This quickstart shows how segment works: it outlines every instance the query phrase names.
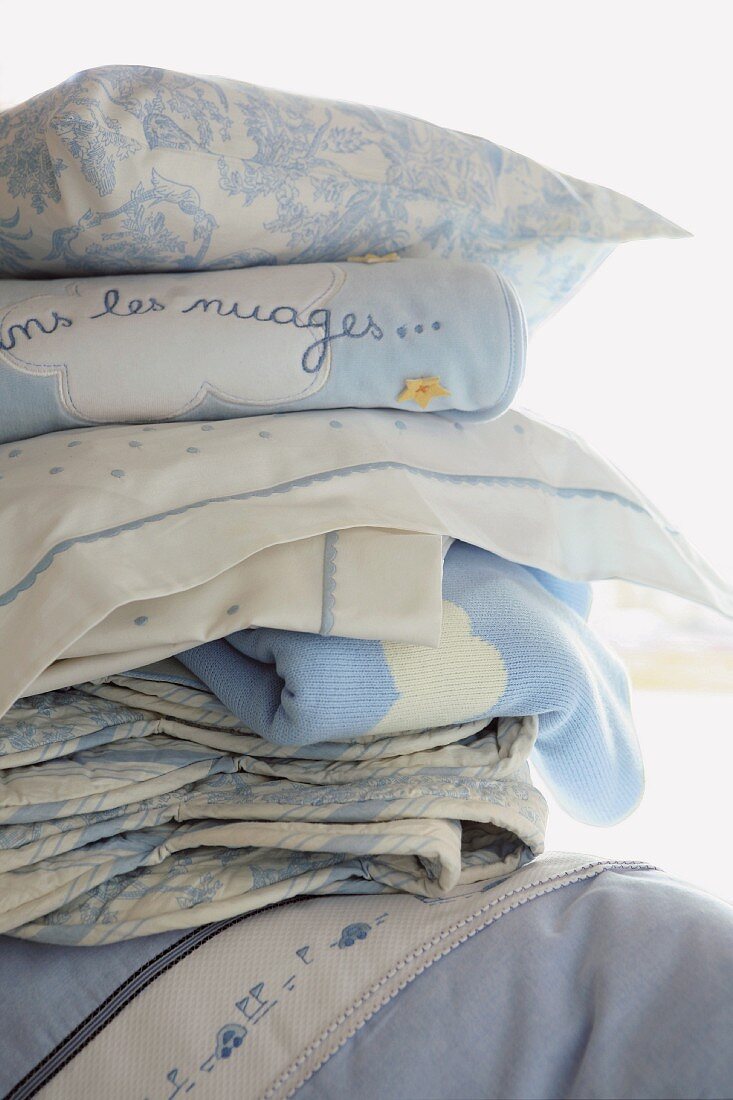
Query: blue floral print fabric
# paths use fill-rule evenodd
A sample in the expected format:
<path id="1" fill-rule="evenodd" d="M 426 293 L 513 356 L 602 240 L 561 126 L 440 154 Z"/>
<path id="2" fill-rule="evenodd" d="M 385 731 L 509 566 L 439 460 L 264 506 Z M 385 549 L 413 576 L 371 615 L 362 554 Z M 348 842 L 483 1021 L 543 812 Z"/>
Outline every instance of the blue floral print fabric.
<path id="1" fill-rule="evenodd" d="M 686 236 L 685 232 L 636 202 L 610 190 L 559 174 L 492 142 L 384 110 L 293 95 L 233 81 L 198 77 L 144 66 L 110 66 L 86 71 L 0 115 L 0 275 L 72 275 L 154 271 L 198 271 L 287 262 L 306 263 L 390 254 L 479 261 L 495 267 L 516 286 L 531 327 L 542 321 L 573 294 L 617 243 L 638 238 Z"/>

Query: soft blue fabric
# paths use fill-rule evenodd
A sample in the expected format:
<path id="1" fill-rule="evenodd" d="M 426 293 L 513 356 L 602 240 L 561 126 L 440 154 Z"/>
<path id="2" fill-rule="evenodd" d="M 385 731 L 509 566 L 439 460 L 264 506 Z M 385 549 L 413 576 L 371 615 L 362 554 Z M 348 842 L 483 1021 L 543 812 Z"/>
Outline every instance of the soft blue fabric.
<path id="1" fill-rule="evenodd" d="M 432 966 L 384 1007 L 297 1092 L 298 1100 L 550 1100 L 660 1100 L 666 1098 L 719 1100 L 733 1095 L 733 915 L 730 906 L 658 872 L 606 872 L 591 881 L 567 887 L 515 909 Z"/>
<path id="2" fill-rule="evenodd" d="M 2 1097 L 83 1022 L 86 1017 L 110 996 L 137 971 L 145 967 L 161 952 L 184 937 L 182 932 L 169 932 L 116 944 L 112 948 L 94 947 L 84 950 L 31 943 L 7 937 L 0 937 L 0 971 L 3 981 L 3 995 L 0 999 L 0 1093 Z"/>
<path id="3" fill-rule="evenodd" d="M 38 281 L 0 280 L 0 444 L 79 425 L 217 419 L 309 409 L 392 408 L 401 412 L 438 412 L 456 418 L 491 420 L 507 409 L 522 378 L 526 340 L 523 316 L 514 291 L 500 275 L 483 265 L 424 260 L 394 262 L 269 266 L 237 271 Z M 428 387 L 426 395 L 410 391 L 410 382 Z"/>
<path id="4" fill-rule="evenodd" d="M 540 715 L 536 761 L 561 803 L 578 819 L 605 825 L 623 817 L 636 806 L 643 788 L 643 770 L 630 713 L 627 680 L 621 665 L 600 643 L 572 606 L 587 610 L 587 587 L 555 579 L 466 544 L 454 543 L 445 558 L 443 586 L 444 632 L 438 649 L 266 629 L 247 630 L 179 654 L 180 658 L 248 727 L 272 743 L 293 745 L 331 740 L 347 740 L 367 733 L 429 728 L 502 716 Z"/>
<path id="5" fill-rule="evenodd" d="M 500 269 L 516 286 L 532 326 L 569 298 L 619 242 L 638 238 L 686 236 L 685 232 L 637 203 L 607 189 L 564 176 L 489 141 L 374 108 L 307 98 L 227 80 L 204 78 L 140 66 L 112 66 L 86 71 L 0 116 L 0 274 L 64 275 L 226 269 L 262 264 L 345 260 L 353 254 L 384 253 L 482 261 Z"/>
<path id="6" fill-rule="evenodd" d="M 730 1097 L 733 1084 L 733 913 L 728 905 L 655 871 L 606 871 L 594 879 L 567 886 L 515 908 L 433 964 L 376 1013 L 297 1093 L 298 1100 L 463 1100 L 500 1098 L 652 1100 L 657 1098 Z M 138 970 L 144 978 L 149 962 L 181 937 L 175 933 L 82 950 L 0 938 L 0 967 L 5 995 L 0 999 L 0 1091 L 4 1095 Z M 247 1094 L 247 1060 L 230 1068 L 241 1076 L 242 1096 Z M 186 957 L 174 965 L 187 967 Z"/>

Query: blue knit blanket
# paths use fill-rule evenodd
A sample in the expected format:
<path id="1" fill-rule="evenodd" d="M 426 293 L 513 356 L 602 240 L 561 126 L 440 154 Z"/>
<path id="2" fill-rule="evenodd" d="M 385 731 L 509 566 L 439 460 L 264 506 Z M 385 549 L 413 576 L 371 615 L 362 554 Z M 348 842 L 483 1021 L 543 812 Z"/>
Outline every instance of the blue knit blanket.
<path id="1" fill-rule="evenodd" d="M 573 816 L 596 825 L 612 823 L 632 811 L 643 790 L 643 770 L 632 722 L 625 673 L 616 659 L 601 645 L 585 622 L 590 603 L 589 589 L 510 562 L 475 547 L 456 542 L 445 558 L 443 586 L 443 631 L 438 648 L 265 629 L 246 630 L 184 652 L 178 657 L 250 729 L 272 743 L 292 746 L 335 740 L 343 742 L 364 735 L 382 737 L 407 731 L 428 730 L 498 717 L 540 716 L 535 762 L 558 799 Z"/>

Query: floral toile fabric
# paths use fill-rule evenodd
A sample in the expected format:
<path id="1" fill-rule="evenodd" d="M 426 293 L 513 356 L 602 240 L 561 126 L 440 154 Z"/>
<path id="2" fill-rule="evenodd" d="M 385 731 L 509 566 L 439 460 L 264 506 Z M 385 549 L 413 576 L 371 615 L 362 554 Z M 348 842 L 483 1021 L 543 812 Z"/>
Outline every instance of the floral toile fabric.
<path id="1" fill-rule="evenodd" d="M 0 275 L 70 275 L 155 271 L 191 271 L 290 262 L 337 261 L 364 254 L 418 256 L 479 261 L 495 267 L 515 285 L 533 327 L 571 296 L 618 242 L 640 238 L 685 236 L 686 232 L 624 195 L 548 170 L 530 159 L 485 140 L 376 108 L 312 99 L 227 80 L 207 79 L 149 67 L 113 66 L 85 71 L 0 116 Z"/>

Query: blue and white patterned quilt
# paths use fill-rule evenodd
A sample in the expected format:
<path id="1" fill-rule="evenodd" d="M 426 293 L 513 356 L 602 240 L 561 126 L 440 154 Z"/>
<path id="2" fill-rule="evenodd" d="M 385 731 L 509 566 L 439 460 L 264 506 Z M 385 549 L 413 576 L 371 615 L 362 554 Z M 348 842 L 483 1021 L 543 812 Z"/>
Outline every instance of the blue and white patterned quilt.
<path id="1" fill-rule="evenodd" d="M 536 736 L 536 718 L 502 719 L 488 725 L 482 721 L 442 729 L 285 748 L 252 735 L 204 688 L 178 686 L 164 672 L 148 679 L 116 677 L 113 682 L 26 698 L 13 707 L 0 725 L 0 931 L 50 942 L 88 945 L 209 923 L 304 894 L 403 891 L 436 897 L 459 884 L 502 877 L 543 847 L 546 802 L 530 782 L 527 760 Z"/>

